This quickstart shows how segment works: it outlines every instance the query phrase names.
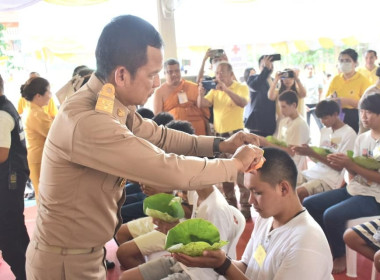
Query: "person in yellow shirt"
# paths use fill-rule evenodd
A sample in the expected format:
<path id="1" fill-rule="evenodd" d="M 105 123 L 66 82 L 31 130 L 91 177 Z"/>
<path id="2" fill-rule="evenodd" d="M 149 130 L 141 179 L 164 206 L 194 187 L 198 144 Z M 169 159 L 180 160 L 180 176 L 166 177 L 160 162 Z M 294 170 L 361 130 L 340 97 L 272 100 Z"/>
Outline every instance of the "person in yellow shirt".
<path id="1" fill-rule="evenodd" d="M 30 178 L 34 187 L 36 200 L 38 201 L 38 190 L 42 156 L 43 148 L 48 132 L 53 121 L 52 117 L 44 111 L 43 106 L 47 106 L 52 96 L 49 83 L 46 79 L 39 77 L 28 79 L 28 81 L 22 86 L 22 95 L 30 104 L 29 108 L 26 110 L 25 125 L 25 129 L 27 144 L 27 149 L 28 153 L 27 158 L 30 171 Z"/>
<path id="2" fill-rule="evenodd" d="M 222 61 L 218 63 L 216 70 L 216 81 L 217 83 L 215 89 L 211 89 L 205 96 L 205 89 L 200 82 L 197 104 L 199 108 L 209 107 L 213 106 L 214 122 L 214 129 L 217 137 L 228 137 L 240 130 L 244 129 L 243 117 L 244 109 L 248 102 L 249 96 L 249 90 L 247 86 L 234 80 L 233 70 L 231 64 L 226 61 Z M 249 191 L 242 186 L 239 186 L 240 190 L 240 210 L 247 219 L 250 218 L 250 204 L 248 203 L 249 195 Z M 223 182 L 223 190 L 228 203 L 236 207 L 237 207 L 237 201 L 234 188 L 235 184 L 228 182 Z M 221 157 L 230 157 L 230 155 L 221 155 Z"/>
<path id="3" fill-rule="evenodd" d="M 58 111 L 58 110 L 53 98 L 51 98 L 46 106 L 43 106 L 43 108 L 45 112 L 46 113 L 53 118 L 57 115 Z M 20 97 L 17 108 L 18 114 L 21 116 L 25 110 L 26 109 L 29 107 L 29 102 L 25 99 L 26 98 Z M 35 72 L 31 72 L 29 75 L 29 79 L 37 77 L 40 77 L 39 73 Z"/>
<path id="4" fill-rule="evenodd" d="M 349 48 L 342 51 L 339 55 L 339 69 L 341 73 L 335 76 L 332 80 L 325 97 L 330 97 L 337 101 L 341 105 L 344 115 L 343 122 L 351 126 L 358 134 L 359 125 L 358 103 L 365 90 L 371 85 L 367 78 L 355 70 L 356 66 L 357 66 L 358 54 L 355 50 Z"/>
<path id="5" fill-rule="evenodd" d="M 373 50 L 367 50 L 365 53 L 365 65 L 364 67 L 360 67 L 357 69 L 357 73 L 358 72 L 365 76 L 369 81 L 371 85 L 373 85 L 377 82 L 378 78 L 376 75 L 376 71 L 378 67 L 375 63 L 377 59 L 377 52 Z"/>

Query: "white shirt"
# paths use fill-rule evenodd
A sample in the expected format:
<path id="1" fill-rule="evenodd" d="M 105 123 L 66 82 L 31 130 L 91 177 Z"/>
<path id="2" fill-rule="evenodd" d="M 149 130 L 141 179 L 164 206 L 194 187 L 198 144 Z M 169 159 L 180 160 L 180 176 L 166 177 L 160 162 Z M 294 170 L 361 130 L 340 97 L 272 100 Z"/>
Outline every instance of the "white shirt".
<path id="1" fill-rule="evenodd" d="M 7 112 L 2 110 L 0 110 L 0 147 L 7 148 L 9 149 L 11 145 L 11 132 L 14 128 L 15 126 L 15 122 L 11 115 Z"/>
<path id="2" fill-rule="evenodd" d="M 300 116 L 299 116 L 293 120 L 289 117 L 286 117 L 280 120 L 280 121 L 277 133 L 276 138 L 282 141 L 285 141 L 289 145 L 297 145 L 297 146 L 308 143 L 310 139 L 310 135 L 309 128 L 305 120 Z M 295 155 L 292 158 L 296 165 L 299 173 L 307 169 L 307 156 Z"/>
<path id="3" fill-rule="evenodd" d="M 297 279 L 318 280 L 323 280 L 330 279 L 333 264 L 331 252 L 326 238 L 321 228 L 310 215 L 306 210 L 284 225 L 278 228 L 271 230 L 273 222 L 273 217 L 266 219 L 258 217 L 251 237 L 242 257 L 242 261 L 248 266 L 245 274 L 249 279 L 256 280 L 293 280 Z M 265 260 L 264 258 L 261 268 L 255 258 L 255 253 L 261 244 L 266 253 Z"/>
<path id="4" fill-rule="evenodd" d="M 302 83 L 306 91 L 306 96 L 304 99 L 305 104 L 317 104 L 319 101 L 319 89 L 323 89 L 323 86 L 320 79 L 316 76 L 315 75 L 311 77 L 306 77 L 302 79 Z"/>
<path id="5" fill-rule="evenodd" d="M 345 124 L 345 125 L 338 129 L 334 131 L 330 128 L 324 127 L 321 130 L 320 143 L 320 147 L 326 148 L 330 150 L 334 153 L 342 153 L 346 154 L 347 150 L 353 150 L 356 137 L 357 136 L 355 132 L 349 125 Z M 318 162 L 310 168 L 302 172 L 303 176 L 308 180 L 314 180 L 316 179 L 324 181 L 327 184 L 333 189 L 338 188 L 341 186 L 344 176 L 344 169 L 340 172 L 333 169 L 321 162 Z"/>
<path id="6" fill-rule="evenodd" d="M 229 205 L 219 190 L 214 187 L 214 191 L 203 201 L 202 201 L 198 207 L 195 203 L 193 207 L 192 218 L 202 218 L 209 221 L 215 225 L 219 230 L 220 236 L 220 240 L 230 241 L 230 243 L 221 248 L 226 252 L 228 252 L 231 241 L 235 235 L 235 230 L 236 226 L 234 223 L 234 215 Z M 181 264 L 184 270 L 191 278 L 193 280 L 226 279 L 220 275 L 210 268 L 201 268 L 187 267 Z M 230 256 L 233 258 L 235 256 Z"/>
<path id="7" fill-rule="evenodd" d="M 371 196 L 375 197 L 376 201 L 380 204 L 380 184 L 366 180 L 365 178 L 357 174 L 349 183 L 347 187 L 348 193 L 353 196 L 358 195 Z M 358 136 L 355 142 L 354 152 L 354 156 L 364 156 L 373 157 L 379 153 L 380 149 L 380 139 L 376 140 L 371 136 L 371 130 L 366 132 L 359 135 Z"/>

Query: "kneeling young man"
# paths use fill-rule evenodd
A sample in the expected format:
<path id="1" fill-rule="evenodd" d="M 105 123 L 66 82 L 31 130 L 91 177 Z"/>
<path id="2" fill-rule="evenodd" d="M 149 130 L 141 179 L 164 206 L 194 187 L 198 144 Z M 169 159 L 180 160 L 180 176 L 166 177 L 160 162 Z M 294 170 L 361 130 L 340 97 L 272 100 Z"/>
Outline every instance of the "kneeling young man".
<path id="1" fill-rule="evenodd" d="M 222 250 L 210 251 L 205 251 L 202 257 L 191 257 L 181 254 L 174 254 L 175 259 L 188 266 L 211 267 L 228 279 L 238 280 L 243 279 L 304 279 L 321 280 L 330 279 L 332 267 L 332 258 L 328 243 L 322 229 L 302 206 L 295 191 L 297 175 L 297 169 L 291 157 L 284 151 L 274 148 L 264 148 L 264 155 L 266 161 L 261 169 L 245 174 L 245 185 L 250 191 L 250 202 L 260 215 L 257 219 L 251 238 L 240 261 L 229 259 Z"/>

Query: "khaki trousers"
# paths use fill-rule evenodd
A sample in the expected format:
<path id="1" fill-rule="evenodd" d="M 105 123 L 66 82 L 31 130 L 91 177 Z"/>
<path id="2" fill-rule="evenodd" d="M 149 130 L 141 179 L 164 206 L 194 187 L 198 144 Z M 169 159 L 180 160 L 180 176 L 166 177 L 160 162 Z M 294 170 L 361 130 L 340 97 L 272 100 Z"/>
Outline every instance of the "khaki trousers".
<path id="1" fill-rule="evenodd" d="M 28 280 L 73 280 L 77 279 L 96 280 L 106 280 L 105 254 L 105 249 L 99 250 L 93 253 L 73 255 L 65 255 L 46 252 L 36 249 L 32 241 L 28 247 L 26 254 L 26 272 Z"/>

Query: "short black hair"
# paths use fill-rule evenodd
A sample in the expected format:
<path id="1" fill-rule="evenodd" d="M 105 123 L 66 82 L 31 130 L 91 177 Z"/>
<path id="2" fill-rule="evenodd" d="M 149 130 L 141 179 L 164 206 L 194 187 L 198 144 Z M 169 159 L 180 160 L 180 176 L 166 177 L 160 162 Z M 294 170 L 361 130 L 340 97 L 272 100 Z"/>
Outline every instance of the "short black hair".
<path id="1" fill-rule="evenodd" d="M 89 68 L 85 65 L 80 65 L 76 67 L 75 67 L 73 71 L 72 76 L 73 77 L 78 74 L 79 74 L 80 71 L 86 69 L 87 69 Z"/>
<path id="2" fill-rule="evenodd" d="M 286 102 L 287 105 L 290 105 L 294 103 L 298 106 L 298 97 L 296 92 L 291 90 L 289 90 L 282 92 L 279 96 L 279 101 L 283 101 Z"/>
<path id="3" fill-rule="evenodd" d="M 373 93 L 366 96 L 360 103 L 360 109 L 369 111 L 376 114 L 380 114 L 380 92 L 378 93 Z"/>
<path id="4" fill-rule="evenodd" d="M 49 85 L 49 82 L 45 79 L 41 77 L 36 77 L 28 80 L 25 84 L 21 86 L 21 93 L 24 98 L 29 101 L 32 101 L 35 95 L 39 94 L 44 96 L 46 92 Z"/>
<path id="5" fill-rule="evenodd" d="M 173 58 L 171 58 L 167 60 L 164 62 L 164 70 L 166 71 L 168 65 L 180 65 L 179 61 Z"/>
<path id="6" fill-rule="evenodd" d="M 152 120 L 156 122 L 158 126 L 159 125 L 164 125 L 164 126 L 174 119 L 173 115 L 167 112 L 161 112 L 154 116 Z"/>
<path id="7" fill-rule="evenodd" d="M 153 111 L 149 109 L 144 107 L 141 107 L 135 111 L 140 114 L 143 118 L 151 119 L 155 116 L 154 115 Z"/>
<path id="8" fill-rule="evenodd" d="M 177 120 L 171 120 L 166 126 L 166 127 L 171 129 L 180 131 L 193 135 L 194 133 L 194 129 L 191 123 L 187 121 Z"/>
<path id="9" fill-rule="evenodd" d="M 247 82 L 250 75 L 251 70 L 256 70 L 252 67 L 249 67 L 245 69 L 244 71 L 244 75 L 243 75 L 245 83 L 246 82 Z"/>
<path id="10" fill-rule="evenodd" d="M 268 147 L 263 148 L 264 152 L 264 156 L 266 160 L 263 165 L 258 171 L 260 175 L 261 180 L 269 184 L 274 187 L 282 181 L 284 180 L 288 181 L 294 190 L 296 189 L 298 171 L 296 166 L 292 158 L 284 151 L 280 149 L 276 148 Z"/>
<path id="11" fill-rule="evenodd" d="M 96 72 L 97 76 L 105 80 L 111 72 L 118 66 L 124 66 L 129 72 L 133 79 L 138 69 L 139 68 L 147 63 L 147 47 L 150 46 L 159 49 L 163 48 L 163 42 L 161 37 L 157 30 L 148 22 L 138 17 L 131 15 L 123 15 L 115 18 L 105 26 L 99 38 L 95 52 L 97 64 L 97 68 Z"/>
<path id="12" fill-rule="evenodd" d="M 358 53 L 353 49 L 350 48 L 346 49 L 341 52 L 340 52 L 339 56 L 344 54 L 349 55 L 354 62 L 357 62 L 358 58 Z"/>
<path id="13" fill-rule="evenodd" d="M 365 52 L 366 53 L 373 53 L 375 57 L 376 56 L 377 58 L 377 52 L 374 50 L 370 49 Z"/>
<path id="14" fill-rule="evenodd" d="M 322 118 L 326 116 L 331 116 L 335 114 L 335 113 L 339 114 L 340 112 L 340 108 L 337 102 L 333 100 L 321 100 L 317 105 L 315 111 L 315 113 L 318 118 Z"/>

